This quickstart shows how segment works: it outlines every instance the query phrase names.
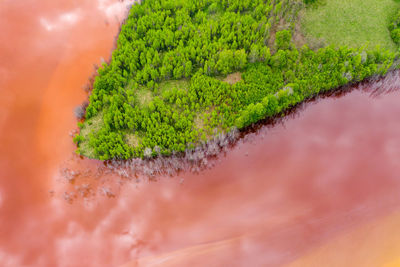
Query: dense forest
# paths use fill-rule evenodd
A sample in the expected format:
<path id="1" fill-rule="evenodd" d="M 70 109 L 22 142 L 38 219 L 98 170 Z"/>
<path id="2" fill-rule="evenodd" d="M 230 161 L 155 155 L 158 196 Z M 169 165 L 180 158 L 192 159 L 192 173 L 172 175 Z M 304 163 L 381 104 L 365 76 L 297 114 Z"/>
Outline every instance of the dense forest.
<path id="1" fill-rule="evenodd" d="M 133 5 L 120 33 L 110 62 L 102 64 L 94 81 L 84 122 L 79 124 L 80 132 L 74 139 L 78 146 L 78 153 L 103 160 L 113 159 L 127 159 L 133 157 L 151 157 L 185 151 L 219 134 L 246 127 L 264 118 L 274 116 L 302 101 L 319 93 L 375 75 L 384 75 L 392 65 L 397 55 L 377 48 L 373 50 L 363 48 L 357 49 L 330 46 L 314 51 L 306 46 L 296 47 L 292 40 L 297 12 L 304 5 L 302 1 L 285 0 L 145 0 L 140 4 Z M 391 30 L 393 39 L 398 38 L 397 20 Z"/>

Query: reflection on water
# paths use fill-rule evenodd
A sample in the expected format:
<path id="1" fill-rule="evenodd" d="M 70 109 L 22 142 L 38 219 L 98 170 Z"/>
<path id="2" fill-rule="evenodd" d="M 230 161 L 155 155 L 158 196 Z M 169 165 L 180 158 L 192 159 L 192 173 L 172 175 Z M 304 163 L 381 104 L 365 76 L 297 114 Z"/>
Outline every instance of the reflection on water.
<path id="1" fill-rule="evenodd" d="M 0 250 L 0 266 L 276 266 L 288 264 L 294 266 L 327 266 L 327 258 L 331 266 L 377 266 L 399 262 L 400 248 L 398 225 L 400 221 L 400 183 L 398 178 L 400 153 L 400 126 L 397 121 L 400 111 L 399 72 L 391 73 L 387 78 L 358 85 L 358 90 L 348 90 L 338 98 L 326 97 L 300 107 L 288 117 L 270 126 L 251 131 L 226 153 L 214 160 L 215 167 L 195 173 L 186 171 L 173 176 L 128 176 L 121 167 L 116 171 L 97 161 L 80 158 L 73 153 L 75 148 L 68 133 L 76 127 L 72 110 L 87 97 L 82 87 L 102 58 L 108 58 L 118 26 L 130 1 L 83 0 L 78 2 L 42 0 L 38 3 L 29 1 L 3 1 L 0 5 Z"/>

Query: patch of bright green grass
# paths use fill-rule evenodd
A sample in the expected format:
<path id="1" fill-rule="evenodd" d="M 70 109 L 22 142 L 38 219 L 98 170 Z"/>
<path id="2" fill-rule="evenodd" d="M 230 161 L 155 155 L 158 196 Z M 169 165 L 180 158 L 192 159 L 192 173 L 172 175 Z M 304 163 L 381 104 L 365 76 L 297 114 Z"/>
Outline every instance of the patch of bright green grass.
<path id="1" fill-rule="evenodd" d="M 182 79 L 180 80 L 168 80 L 164 81 L 159 84 L 159 90 L 161 95 L 164 91 L 167 91 L 172 89 L 175 88 L 179 90 L 186 90 L 189 88 L 190 84 L 190 80 L 188 79 Z"/>
<path id="2" fill-rule="evenodd" d="M 399 1 L 391 0 L 325 0 L 323 4 L 307 7 L 302 14 L 301 27 L 307 41 L 311 43 L 320 38 L 327 44 L 344 45 L 351 47 L 359 47 L 368 44 L 368 48 L 373 48 L 377 45 L 395 52 L 397 47 L 393 42 L 387 27 L 390 22 L 391 17 L 393 16 L 400 6 Z"/>
<path id="3" fill-rule="evenodd" d="M 140 87 L 136 89 L 135 94 L 137 100 L 140 107 L 142 107 L 146 106 L 151 102 L 153 98 L 153 94 L 151 90 L 150 91 L 147 87 L 141 86 Z"/>

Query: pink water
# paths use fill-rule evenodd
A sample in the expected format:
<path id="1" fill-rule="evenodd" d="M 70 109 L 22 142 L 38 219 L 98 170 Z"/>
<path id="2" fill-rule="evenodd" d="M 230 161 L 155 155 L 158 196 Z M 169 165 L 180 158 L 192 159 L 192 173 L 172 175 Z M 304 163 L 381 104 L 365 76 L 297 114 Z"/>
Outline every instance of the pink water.
<path id="1" fill-rule="evenodd" d="M 144 177 L 128 179 L 107 172 L 100 162 L 81 159 L 73 154 L 75 148 L 68 133 L 77 126 L 71 110 L 87 97 L 82 89 L 93 71 L 93 64 L 108 56 L 128 1 L 87 0 L 81 1 L 6 1 L 0 4 L 0 266 L 7 266 L 326 266 L 397 266 L 400 258 L 400 179 L 400 126 L 398 122 L 400 112 L 399 73 L 394 73 L 386 80 L 366 85 L 338 98 L 327 98 L 308 105 L 295 116 L 272 128 L 266 127 L 242 140 L 211 169 L 195 174 L 185 172 L 174 178 L 160 177 L 154 182 Z M 72 184 L 65 178 L 65 168 L 78 172 Z M 392 92 L 371 97 L 372 88 Z"/>

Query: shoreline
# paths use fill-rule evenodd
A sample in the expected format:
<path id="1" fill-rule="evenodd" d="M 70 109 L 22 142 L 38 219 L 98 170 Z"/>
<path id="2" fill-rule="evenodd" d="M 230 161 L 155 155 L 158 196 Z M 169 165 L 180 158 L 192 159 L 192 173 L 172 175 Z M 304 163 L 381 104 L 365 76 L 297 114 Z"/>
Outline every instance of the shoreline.
<path id="1" fill-rule="evenodd" d="M 307 97 L 303 100 L 295 104 L 291 107 L 285 109 L 279 112 L 271 117 L 266 117 L 259 119 L 254 123 L 248 126 L 240 127 L 239 132 L 245 134 L 251 131 L 252 128 L 257 127 L 258 124 L 263 125 L 271 123 L 282 116 L 286 116 L 291 113 L 291 109 L 296 109 L 299 105 L 303 105 L 303 103 L 313 101 L 313 99 L 326 95 L 331 95 L 338 91 L 342 90 L 341 87 L 350 87 L 356 83 L 368 82 L 372 79 L 376 79 L 377 73 L 371 77 L 364 79 L 359 82 L 351 82 L 343 86 L 325 91 L 321 93 L 315 95 L 313 94 Z M 88 83 L 85 87 L 85 89 L 88 93 L 88 97 L 86 101 L 80 106 L 82 109 L 86 109 L 89 99 L 93 91 L 93 87 L 95 79 L 95 77 L 99 76 L 98 71 L 99 66 L 95 66 L 95 71 L 89 79 Z M 195 148 L 190 150 L 195 150 L 199 147 L 208 148 L 213 141 L 218 135 L 221 140 L 221 136 L 229 135 L 229 133 L 224 133 L 223 131 L 216 135 L 208 136 L 206 142 L 198 140 L 196 142 Z M 111 64 L 112 56 L 117 47 L 117 42 L 123 26 L 126 22 L 129 15 L 129 10 L 126 17 L 120 24 L 118 32 L 114 39 L 114 45 L 111 50 L 109 59 L 107 61 L 103 61 L 107 64 Z M 169 150 L 169 155 L 162 157 L 169 157 L 179 155 L 184 159 L 188 146 L 192 143 L 186 143 L 186 147 L 185 151 L 176 152 Z M 151 158 L 159 158 L 156 154 L 160 155 L 159 153 L 154 151 L 155 147 L 153 149 L 150 147 Z M 98 155 L 97 157 L 93 155 L 93 157 L 86 153 L 81 153 L 81 155 L 87 158 L 98 159 Z M 390 68 L 396 68 L 399 62 L 392 61 Z M 245 111 L 248 106 L 243 106 L 243 109 L 236 114 L 238 120 L 240 112 Z M 138 156 L 132 155 L 129 158 L 131 159 L 142 158 Z M 80 120 L 81 125 L 83 126 L 87 118 Z M 276 91 L 275 95 L 279 102 L 280 95 L 278 98 Z M 81 139 L 77 139 L 78 147 L 79 149 L 79 143 Z M 253 104 L 258 104 L 261 102 L 256 102 Z M 100 161 L 110 161 L 110 159 Z M 245 69 L 246 69 L 250 66 L 248 64 Z M 285 90 L 285 87 L 279 91 Z M 397 60 L 396 56 L 393 60 Z M 103 122 L 104 120 L 102 117 L 101 119 Z M 274 23 L 274 29 L 276 26 Z M 231 126 L 231 128 L 235 126 Z M 126 143 L 126 139 L 124 142 Z M 220 141 L 216 141 L 217 143 Z M 145 153 L 146 158 L 146 150 Z M 179 154 L 183 153 L 183 155 Z M 104 110 L 105 108 L 101 109 Z"/>
<path id="2" fill-rule="evenodd" d="M 370 97 L 377 97 L 382 94 L 387 94 L 393 92 L 393 90 L 378 92 L 379 88 L 379 83 L 386 83 L 387 80 L 394 79 L 400 75 L 400 70 L 390 70 L 385 76 L 377 76 L 368 78 L 360 82 L 352 83 L 313 96 L 271 118 L 265 118 L 252 125 L 240 130 L 236 130 L 234 134 L 228 135 L 219 135 L 205 143 L 192 149 L 181 152 L 168 156 L 158 156 L 153 158 L 147 159 L 136 158 L 124 160 L 107 160 L 103 161 L 96 159 L 90 159 L 102 162 L 103 165 L 112 172 L 124 178 L 130 179 L 144 175 L 150 177 L 149 180 L 162 175 L 172 176 L 176 176 L 183 172 L 198 173 L 205 170 L 213 168 L 218 161 L 241 142 L 246 142 L 246 138 L 250 137 L 252 133 L 257 135 L 263 128 L 270 129 L 282 124 L 289 119 L 294 119 L 310 106 L 317 103 L 321 100 L 332 98 L 340 98 L 354 91 L 358 90 L 364 93 L 370 94 Z M 369 84 L 377 85 L 370 90 Z"/>

